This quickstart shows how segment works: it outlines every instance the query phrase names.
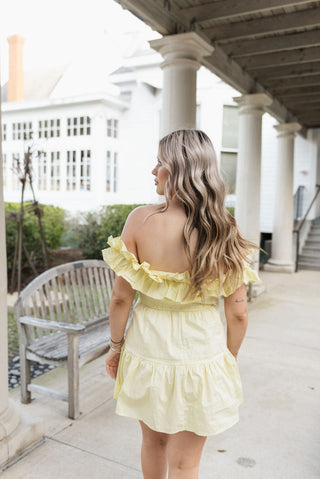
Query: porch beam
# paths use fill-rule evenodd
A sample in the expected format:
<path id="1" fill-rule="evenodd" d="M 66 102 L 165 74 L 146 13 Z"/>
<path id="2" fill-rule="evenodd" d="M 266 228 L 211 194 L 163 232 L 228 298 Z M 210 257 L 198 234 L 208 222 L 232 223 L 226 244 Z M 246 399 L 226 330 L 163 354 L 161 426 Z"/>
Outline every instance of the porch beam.
<path id="1" fill-rule="evenodd" d="M 123 8 L 128 10 L 142 21 L 146 23 L 163 35 L 171 34 L 172 33 L 176 33 L 177 27 L 176 22 L 172 20 L 171 15 L 168 9 L 164 8 L 157 2 L 153 0 L 135 0 L 134 2 L 129 0 L 116 0 Z"/>
<path id="2" fill-rule="evenodd" d="M 257 68 L 266 68 L 271 66 L 286 65 L 292 65 L 315 61 L 319 61 L 320 57 L 320 46 L 314 47 L 306 48 L 295 50 L 264 54 L 256 55 L 250 55 L 252 56 L 238 58 L 236 61 L 244 68 L 248 71 L 253 70 Z"/>
<path id="3" fill-rule="evenodd" d="M 230 18 L 241 15 L 246 15 L 255 13 L 268 11 L 271 9 L 276 9 L 286 7 L 301 6 L 310 3 L 310 0 L 244 0 L 234 1 L 236 0 L 225 0 L 222 1 L 189 7 L 180 9 L 180 12 L 188 19 L 196 22 L 200 22 L 214 19 L 214 20 Z"/>
<path id="4" fill-rule="evenodd" d="M 302 86 L 312 86 L 320 84 L 320 75 L 312 75 L 306 76 L 296 77 L 281 79 L 270 79 L 263 83 L 273 92 L 277 92 L 278 89 L 286 88 L 288 89 L 297 87 Z"/>
<path id="5" fill-rule="evenodd" d="M 208 37 L 216 41 L 227 41 L 231 39 L 237 39 L 255 36 L 258 35 L 262 36 L 271 33 L 277 33 L 298 28 L 313 27 L 311 26 L 317 27 L 320 23 L 320 7 L 306 10 L 288 13 L 246 21 L 242 21 L 217 25 L 209 28 L 205 28 L 203 31 Z"/>
<path id="6" fill-rule="evenodd" d="M 234 58 L 255 54 L 262 54 L 264 53 L 295 49 L 320 45 L 320 29 L 314 30 L 305 32 L 293 33 L 258 39 L 260 38 L 254 39 L 232 42 L 223 45 L 224 52 Z"/>
<path id="7" fill-rule="evenodd" d="M 316 62 L 309 62 L 301 64 L 295 65 L 289 65 L 273 67 L 262 68 L 251 71 L 251 74 L 258 79 L 261 78 L 263 81 L 270 78 L 277 79 L 288 77 L 300 76 L 302 75 L 306 76 L 316 74 L 320 74 L 320 61 Z"/>
<path id="8" fill-rule="evenodd" d="M 282 88 L 277 89 L 277 96 L 283 99 L 283 98 L 287 98 L 303 96 L 308 96 L 318 94 L 319 96 L 320 92 L 320 84 L 317 85 L 305 87 L 299 87 L 288 89 L 284 88 L 280 89 Z"/>

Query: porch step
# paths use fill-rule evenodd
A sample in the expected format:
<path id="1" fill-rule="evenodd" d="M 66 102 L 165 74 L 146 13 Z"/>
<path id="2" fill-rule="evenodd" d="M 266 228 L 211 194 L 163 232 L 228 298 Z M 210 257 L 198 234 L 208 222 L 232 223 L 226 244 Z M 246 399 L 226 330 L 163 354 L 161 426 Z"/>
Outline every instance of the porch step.
<path id="1" fill-rule="evenodd" d="M 299 269 L 320 271 L 320 218 L 316 218 L 318 219 L 313 220 L 307 239 L 302 250 L 302 253 L 299 258 Z"/>
<path id="2" fill-rule="evenodd" d="M 299 264 L 304 262 L 307 263 L 313 263 L 320 266 L 320 255 L 316 256 L 318 255 L 306 254 L 304 253 L 300 255 L 299 260 Z"/>
<path id="3" fill-rule="evenodd" d="M 308 235 L 308 239 L 309 238 L 313 240 L 315 239 L 319 241 L 320 243 L 320 228 L 319 231 L 315 232 L 316 231 L 310 231 Z"/>
<path id="4" fill-rule="evenodd" d="M 318 265 L 313 263 L 305 262 L 300 262 L 299 260 L 299 269 L 309 270 L 320 271 L 320 264 Z"/>
<path id="5" fill-rule="evenodd" d="M 315 252 L 316 253 L 320 253 L 320 244 L 318 245 L 308 246 L 304 246 L 302 252 L 302 254 L 306 253 L 306 254 L 310 252 L 311 253 Z"/>
<path id="6" fill-rule="evenodd" d="M 314 239 L 310 239 L 310 236 L 308 236 L 308 238 L 305 243 L 305 246 L 310 247 L 308 246 L 313 247 L 315 247 L 319 245 L 320 245 L 320 240 Z"/>

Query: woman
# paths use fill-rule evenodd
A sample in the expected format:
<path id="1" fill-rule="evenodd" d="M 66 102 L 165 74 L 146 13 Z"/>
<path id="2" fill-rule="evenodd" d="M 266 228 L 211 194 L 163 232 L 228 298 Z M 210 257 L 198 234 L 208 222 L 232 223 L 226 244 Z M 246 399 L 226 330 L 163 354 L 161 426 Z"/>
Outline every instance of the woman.
<path id="1" fill-rule="evenodd" d="M 129 215 L 120 238 L 109 238 L 110 248 L 103 250 L 104 259 L 117 274 L 110 304 L 111 347 L 106 358 L 106 368 L 109 375 L 116 380 L 114 395 L 117 400 L 116 413 L 139 419 L 143 437 L 141 453 L 142 470 L 145 479 L 165 479 L 186 478 L 197 478 L 201 454 L 207 436 L 220 433 L 239 421 L 238 409 L 243 400 L 242 389 L 237 363 L 237 355 L 247 327 L 246 283 L 258 280 L 258 276 L 249 267 L 248 248 L 257 247 L 243 238 L 233 217 L 224 207 L 225 187 L 218 170 L 214 149 L 207 135 L 199 130 L 178 130 L 163 138 L 159 145 L 158 163 L 153 170 L 157 194 L 165 196 L 165 204 L 139 207 Z M 227 341 L 217 305 L 220 294 L 224 296 L 227 325 Z M 137 290 L 139 295 L 125 339 L 124 335 L 129 312 Z"/>

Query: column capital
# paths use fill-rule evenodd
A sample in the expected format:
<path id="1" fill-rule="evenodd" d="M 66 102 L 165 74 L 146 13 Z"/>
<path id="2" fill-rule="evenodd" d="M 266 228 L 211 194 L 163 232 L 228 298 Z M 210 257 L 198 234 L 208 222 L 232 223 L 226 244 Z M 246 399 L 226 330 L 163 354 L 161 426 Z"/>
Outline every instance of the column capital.
<path id="1" fill-rule="evenodd" d="M 301 129 L 301 125 L 299 123 L 295 122 L 290 122 L 292 123 L 281 123 L 277 125 L 274 125 L 274 127 L 277 131 L 278 132 L 277 136 L 278 138 L 283 137 L 290 138 L 294 138 L 296 132 L 297 132 Z"/>
<path id="2" fill-rule="evenodd" d="M 179 61 L 184 60 L 191 66 L 191 63 L 196 62 L 198 63 L 197 67 L 201 67 L 201 58 L 210 55 L 214 51 L 214 47 L 195 32 L 188 32 L 185 33 L 170 35 L 164 37 L 160 39 L 153 40 L 149 42 L 150 46 L 157 51 L 164 57 L 164 61 L 161 66 L 164 67 L 170 64 L 178 64 Z"/>
<path id="3" fill-rule="evenodd" d="M 271 105 L 273 103 L 273 99 L 269 96 L 263 93 L 256 93 L 254 94 L 245 94 L 239 97 L 234 97 L 233 100 L 239 105 L 240 109 L 240 113 L 244 114 L 249 113 L 264 114 L 264 107 Z"/>

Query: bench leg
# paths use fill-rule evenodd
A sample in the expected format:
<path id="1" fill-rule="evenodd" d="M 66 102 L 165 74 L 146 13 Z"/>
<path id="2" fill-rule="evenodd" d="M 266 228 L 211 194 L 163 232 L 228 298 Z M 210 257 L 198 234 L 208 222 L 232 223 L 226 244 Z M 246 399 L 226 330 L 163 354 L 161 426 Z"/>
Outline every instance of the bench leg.
<path id="1" fill-rule="evenodd" d="M 31 393 L 28 389 L 28 386 L 31 382 L 30 365 L 30 361 L 26 357 L 26 349 L 25 345 L 20 343 L 19 351 L 20 353 L 20 371 L 21 393 L 21 402 L 26 404 L 31 402 Z"/>
<path id="2" fill-rule="evenodd" d="M 79 409 L 79 334 L 75 334 L 69 333 L 68 336 L 68 417 L 72 419 L 76 419 L 80 414 Z"/>

